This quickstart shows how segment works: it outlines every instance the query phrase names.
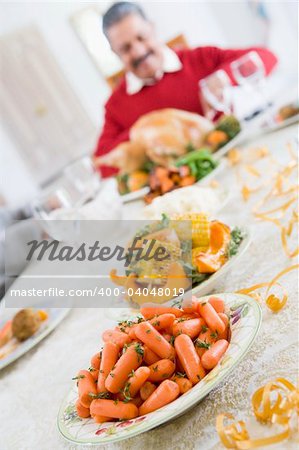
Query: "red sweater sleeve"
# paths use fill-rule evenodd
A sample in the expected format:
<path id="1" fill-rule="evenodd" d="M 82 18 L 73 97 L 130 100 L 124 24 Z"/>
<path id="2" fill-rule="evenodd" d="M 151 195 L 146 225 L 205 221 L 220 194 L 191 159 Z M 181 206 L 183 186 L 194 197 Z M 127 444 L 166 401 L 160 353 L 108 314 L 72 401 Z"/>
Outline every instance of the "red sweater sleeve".
<path id="1" fill-rule="evenodd" d="M 197 66 L 198 72 L 204 77 L 217 70 L 222 69 L 226 71 L 234 83 L 237 84 L 231 72 L 230 63 L 249 52 L 254 51 L 258 53 L 264 64 L 266 75 L 270 73 L 276 64 L 277 60 L 276 56 L 268 49 L 260 47 L 254 47 L 243 49 L 222 49 L 215 47 L 201 47 L 193 50 L 193 55 L 192 56 L 194 65 Z"/>
<path id="2" fill-rule="evenodd" d="M 105 112 L 104 126 L 101 134 L 98 141 L 94 156 L 100 156 L 106 154 L 120 143 L 129 139 L 129 131 L 122 128 L 120 124 L 116 121 L 109 109 L 109 100 L 106 105 Z M 106 166 L 102 166 L 100 169 L 101 173 L 104 178 L 109 176 L 114 175 L 118 172 L 118 169 L 111 167 Z"/>

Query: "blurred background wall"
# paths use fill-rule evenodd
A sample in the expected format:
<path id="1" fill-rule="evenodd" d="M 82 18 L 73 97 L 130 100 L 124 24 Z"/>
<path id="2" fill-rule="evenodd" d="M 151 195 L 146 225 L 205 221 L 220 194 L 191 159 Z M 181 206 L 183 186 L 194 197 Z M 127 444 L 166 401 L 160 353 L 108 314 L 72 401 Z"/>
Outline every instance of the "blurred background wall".
<path id="1" fill-rule="evenodd" d="M 159 37 L 165 41 L 183 32 L 190 46 L 213 45 L 224 47 L 241 47 L 253 45 L 267 45 L 278 54 L 280 61 L 279 75 L 285 80 L 289 78 L 296 79 L 298 43 L 297 2 L 293 1 L 272 2 L 250 1 L 243 0 L 231 2 L 222 1 L 172 2 L 140 2 L 151 20 L 155 22 Z M 78 100 L 91 125 L 88 139 L 81 143 L 81 153 L 91 153 L 101 128 L 103 119 L 103 106 L 110 92 L 107 82 L 98 70 L 83 46 L 71 23 L 71 17 L 79 11 L 91 6 L 97 6 L 103 12 L 112 2 L 22 2 L 1 3 L 1 32 L 0 39 L 6 39 L 9 35 L 32 25 L 37 27 L 71 89 Z M 24 159 L 22 143 L 16 143 L 5 124 L 0 126 L 1 169 L 0 176 L 0 202 L 10 208 L 21 206 L 35 195 L 40 187 L 28 163 L 28 153 Z M 6 71 L 5 63 L 1 60 L 1 75 Z M 72 159 L 69 152 L 64 160 Z M 23 79 L 19 77 L 20 89 Z"/>

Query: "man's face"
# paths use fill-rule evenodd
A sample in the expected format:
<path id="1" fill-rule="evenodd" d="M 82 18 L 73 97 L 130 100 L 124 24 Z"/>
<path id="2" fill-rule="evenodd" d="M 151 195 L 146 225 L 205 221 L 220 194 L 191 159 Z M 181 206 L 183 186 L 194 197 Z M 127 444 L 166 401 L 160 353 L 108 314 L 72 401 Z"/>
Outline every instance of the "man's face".
<path id="1" fill-rule="evenodd" d="M 157 73 L 161 71 L 163 59 L 161 50 L 162 48 L 156 39 L 152 24 L 145 20 L 137 14 L 129 14 L 119 22 L 109 28 L 108 33 L 109 42 L 113 51 L 119 56 L 123 63 L 125 70 L 133 73 L 138 77 L 142 79 L 150 79 L 155 77 Z"/>

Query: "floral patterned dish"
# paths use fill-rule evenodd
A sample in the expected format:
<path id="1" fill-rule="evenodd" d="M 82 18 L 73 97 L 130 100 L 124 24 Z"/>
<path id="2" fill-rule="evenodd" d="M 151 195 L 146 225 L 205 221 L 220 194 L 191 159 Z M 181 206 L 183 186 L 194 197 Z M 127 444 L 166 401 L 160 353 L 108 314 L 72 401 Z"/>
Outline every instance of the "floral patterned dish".
<path id="1" fill-rule="evenodd" d="M 65 439 L 77 444 L 97 445 L 115 442 L 130 438 L 154 428 L 181 415 L 194 406 L 227 377 L 244 357 L 252 345 L 258 333 L 262 318 L 261 309 L 258 303 L 249 296 L 233 293 L 217 293 L 217 297 L 223 298 L 226 305 L 226 313 L 230 314 L 231 334 L 230 344 L 224 356 L 217 366 L 202 380 L 189 391 L 171 403 L 147 415 L 120 422 L 108 422 L 101 424 L 95 423 L 93 419 L 82 419 L 77 416 L 75 405 L 78 396 L 75 382 L 67 397 L 62 404 L 58 416 L 58 429 Z"/>

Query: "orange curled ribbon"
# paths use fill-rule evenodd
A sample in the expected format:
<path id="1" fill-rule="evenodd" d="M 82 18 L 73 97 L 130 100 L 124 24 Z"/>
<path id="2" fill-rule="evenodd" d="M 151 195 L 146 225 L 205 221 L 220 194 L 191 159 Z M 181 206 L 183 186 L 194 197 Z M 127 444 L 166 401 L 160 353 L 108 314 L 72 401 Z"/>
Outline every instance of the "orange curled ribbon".
<path id="1" fill-rule="evenodd" d="M 235 165 L 240 163 L 242 159 L 241 156 L 241 152 L 237 148 L 233 148 L 228 152 L 227 156 L 228 162 L 229 160 L 230 165 Z"/>
<path id="2" fill-rule="evenodd" d="M 261 174 L 260 173 L 255 167 L 250 164 L 247 164 L 245 167 L 245 168 L 249 174 L 255 177 L 256 177 L 260 178 Z"/>
<path id="3" fill-rule="evenodd" d="M 228 413 L 224 413 L 217 416 L 216 421 L 216 429 L 221 441 L 226 448 L 245 450 L 261 447 L 280 442 L 288 438 L 292 433 L 290 421 L 294 414 L 299 414 L 299 389 L 295 387 L 292 383 L 283 378 L 277 378 L 257 390 L 252 397 L 252 405 L 255 416 L 261 422 L 281 425 L 283 428 L 282 432 L 265 438 L 252 439 L 251 440 L 244 421 L 240 421 L 227 425 L 223 424 L 225 419 L 229 419 L 234 420 L 234 417 Z"/>
<path id="4" fill-rule="evenodd" d="M 284 293 L 282 299 L 279 299 L 275 294 L 269 294 L 271 288 L 275 285 L 282 286 L 278 283 L 278 279 L 287 273 L 291 271 L 299 268 L 299 264 L 295 264 L 285 269 L 280 272 L 269 282 L 264 282 L 254 285 L 253 286 L 236 291 L 236 293 L 245 294 L 257 299 L 257 294 L 255 291 L 264 287 L 267 287 L 267 289 L 264 296 L 266 304 L 273 312 L 278 312 L 284 307 L 287 302 L 288 298 L 288 294 L 284 288 L 282 288 Z"/>
<path id="5" fill-rule="evenodd" d="M 293 185 L 288 178 L 296 167 L 298 167 L 298 161 L 294 159 L 290 161 L 290 162 L 274 175 L 274 181 L 271 188 L 266 196 L 253 208 L 253 213 L 257 219 L 270 222 L 277 226 L 280 230 L 282 246 L 284 251 L 288 257 L 293 258 L 299 254 L 299 246 L 293 251 L 289 250 L 288 245 L 288 238 L 291 236 L 294 226 L 298 224 L 298 211 L 297 207 L 298 199 L 298 184 Z M 265 205 L 271 198 L 278 198 L 280 197 L 284 197 L 287 199 L 280 206 L 266 211 L 261 211 L 261 207 Z M 289 209 L 294 203 L 296 205 L 291 213 L 291 218 L 286 226 L 281 223 Z M 288 149 L 292 157 L 293 155 L 291 146 Z M 292 194 L 291 199 L 286 197 Z M 272 217 L 274 213 L 277 217 Z"/>
<path id="6" fill-rule="evenodd" d="M 298 224 L 298 219 L 299 217 L 298 212 L 294 211 L 293 210 L 292 217 L 289 222 L 287 227 L 281 227 L 281 239 L 283 248 L 288 257 L 292 258 L 298 255 L 299 253 L 299 245 L 295 250 L 291 251 L 290 251 L 288 247 L 287 239 L 291 234 L 293 230 L 294 225 Z"/>
<path id="7" fill-rule="evenodd" d="M 252 211 L 255 217 L 263 221 L 272 223 L 280 229 L 280 234 L 282 246 L 285 253 L 289 258 L 293 258 L 299 254 L 299 245 L 295 250 L 290 250 L 288 244 L 288 239 L 291 236 L 294 226 L 298 224 L 298 211 L 295 205 L 291 214 L 291 218 L 285 226 L 282 222 L 292 206 L 298 202 L 298 184 L 292 184 L 289 178 L 298 166 L 298 160 L 291 144 L 289 142 L 287 149 L 290 155 L 291 159 L 286 165 L 282 165 L 277 161 L 273 157 L 267 148 L 250 149 L 247 153 L 242 152 L 242 157 L 239 149 L 233 149 L 226 155 L 231 166 L 235 166 L 235 172 L 238 184 L 241 186 L 241 194 L 244 202 L 247 202 L 251 196 L 264 188 L 269 187 L 268 192 L 254 207 Z M 244 176 L 241 175 L 241 170 L 246 173 L 257 179 L 262 179 L 262 173 L 253 164 L 260 161 L 261 158 L 267 158 L 269 162 L 276 166 L 276 171 L 271 170 L 267 171 L 272 174 L 269 180 L 262 181 L 256 186 L 251 186 L 246 182 L 244 182 Z M 262 211 L 261 208 L 270 200 L 281 198 L 283 203 L 279 206 L 272 209 Z M 288 198 L 291 193 L 292 197 Z"/>
<path id="8" fill-rule="evenodd" d="M 277 226 L 280 230 L 281 242 L 283 249 L 285 253 L 289 258 L 293 258 L 299 254 L 299 246 L 293 250 L 290 250 L 288 244 L 288 238 L 291 236 L 294 226 L 298 224 L 298 212 L 295 210 L 292 211 L 292 216 L 287 225 L 283 226 L 278 218 L 272 218 L 268 216 L 269 213 L 273 213 L 275 211 L 273 210 L 267 213 L 255 213 L 255 216 L 261 220 L 270 222 Z M 287 208 L 297 199 L 293 198 L 285 204 L 275 210 L 276 211 L 282 211 L 282 218 L 285 213 Z"/>

